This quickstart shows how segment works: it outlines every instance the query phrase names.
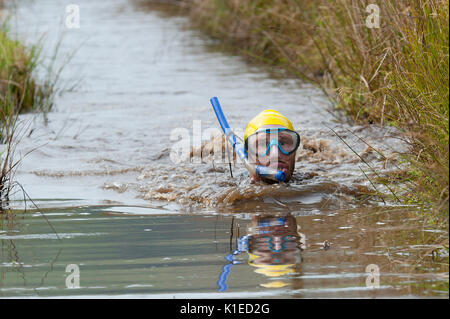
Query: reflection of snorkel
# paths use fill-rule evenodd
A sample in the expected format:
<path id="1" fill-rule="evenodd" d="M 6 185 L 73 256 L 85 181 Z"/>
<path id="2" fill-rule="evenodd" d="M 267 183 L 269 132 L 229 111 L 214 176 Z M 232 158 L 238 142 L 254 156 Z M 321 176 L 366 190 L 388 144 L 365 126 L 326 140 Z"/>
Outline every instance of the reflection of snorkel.
<path id="1" fill-rule="evenodd" d="M 284 182 L 286 178 L 285 172 L 279 170 L 275 170 L 261 165 L 255 165 L 249 162 L 247 152 L 244 147 L 243 143 L 238 142 L 237 138 L 231 129 L 223 113 L 217 97 L 212 97 L 210 101 L 214 109 L 215 113 L 228 142 L 231 144 L 235 152 L 244 164 L 244 165 L 251 174 L 255 174 L 266 178 L 271 180 L 280 182 Z"/>
<path id="2" fill-rule="evenodd" d="M 239 264 L 242 262 L 234 260 L 234 256 L 239 255 L 239 254 L 248 250 L 248 236 L 241 236 L 238 240 L 238 245 L 237 250 L 236 250 L 232 253 L 226 256 L 225 258 L 229 263 L 223 266 L 222 269 L 221 273 L 217 282 L 218 287 L 219 287 L 218 291 L 221 292 L 225 291 L 228 287 L 226 283 L 229 274 L 231 270 L 231 267 L 235 264 Z"/>

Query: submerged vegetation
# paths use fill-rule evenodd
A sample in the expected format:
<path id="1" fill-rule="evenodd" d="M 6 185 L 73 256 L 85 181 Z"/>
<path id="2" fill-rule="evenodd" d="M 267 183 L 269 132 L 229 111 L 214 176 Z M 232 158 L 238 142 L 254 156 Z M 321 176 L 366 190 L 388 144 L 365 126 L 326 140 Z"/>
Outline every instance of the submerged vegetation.
<path id="1" fill-rule="evenodd" d="M 448 0 L 379 1 L 375 3 L 379 13 L 367 7 L 374 1 L 340 0 L 286 0 L 280 1 L 266 0 L 248 1 L 226 0 L 185 0 L 181 2 L 189 12 L 196 26 L 253 60 L 284 67 L 288 72 L 319 85 L 335 103 L 336 108 L 356 122 L 371 124 L 392 125 L 402 130 L 409 146 L 409 153 L 400 155 L 410 169 L 395 178 L 376 178 L 377 182 L 401 184 L 408 189 L 398 197 L 403 204 L 419 204 L 434 211 L 439 220 L 448 223 L 449 179 L 449 93 L 448 89 L 449 73 L 449 13 Z"/>

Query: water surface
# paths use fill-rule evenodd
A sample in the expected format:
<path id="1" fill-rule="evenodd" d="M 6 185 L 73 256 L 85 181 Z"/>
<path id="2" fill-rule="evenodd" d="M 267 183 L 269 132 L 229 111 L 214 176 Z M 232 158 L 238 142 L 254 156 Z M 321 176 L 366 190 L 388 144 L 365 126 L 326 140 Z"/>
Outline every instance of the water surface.
<path id="1" fill-rule="evenodd" d="M 365 210 L 365 216 L 361 217 L 361 211 L 330 212 L 319 215 L 302 215 L 289 213 L 265 214 L 179 214 L 159 208 L 112 206 L 83 207 L 47 210 L 45 220 L 41 213 L 18 214 L 8 221 L 4 218 L 0 238 L 2 245 L 2 281 L 0 295 L 4 297 L 63 297 L 176 298 L 320 298 L 367 298 L 445 296 L 445 268 L 427 258 L 418 259 L 428 247 L 423 245 L 412 245 L 418 236 L 431 237 L 427 230 L 417 230 L 403 210 Z M 80 285 L 76 290 L 66 283 L 66 266 L 75 264 L 79 267 Z M 366 267 L 371 264 L 379 265 L 380 272 L 379 288 L 368 288 Z M 56 235 L 48 222 L 55 228 Z"/>

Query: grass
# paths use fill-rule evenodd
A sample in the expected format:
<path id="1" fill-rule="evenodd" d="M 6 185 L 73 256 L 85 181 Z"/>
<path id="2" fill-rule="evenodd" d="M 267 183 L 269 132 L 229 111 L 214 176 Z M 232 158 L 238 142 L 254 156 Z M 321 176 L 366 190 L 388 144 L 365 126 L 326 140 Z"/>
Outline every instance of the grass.
<path id="1" fill-rule="evenodd" d="M 29 70 L 34 67 L 34 62 L 31 56 L 27 54 L 23 47 L 18 42 L 8 38 L 7 33 L 4 28 L 0 28 L 0 90 L 1 94 L 0 98 L 1 108 L 0 119 L 3 123 L 8 118 L 10 114 L 33 108 L 36 86 L 30 77 Z"/>
<path id="2" fill-rule="evenodd" d="M 18 119 L 19 113 L 32 112 L 43 114 L 45 119 L 53 104 L 53 99 L 58 90 L 54 87 L 63 68 L 53 71 L 59 44 L 55 51 L 55 55 L 47 66 L 45 79 L 37 79 L 38 68 L 43 66 L 42 59 L 42 41 L 27 48 L 11 36 L 8 27 L 8 19 L 0 20 L 0 156 L 0 213 L 8 204 L 11 191 L 17 183 L 13 180 L 14 170 L 20 162 L 14 160 L 14 151 L 21 137 L 25 132 L 24 127 L 19 127 Z"/>
<path id="3" fill-rule="evenodd" d="M 402 130 L 409 147 L 408 153 L 399 155 L 411 168 L 401 177 L 408 190 L 402 193 L 400 199 L 404 203 L 418 204 L 433 211 L 438 218 L 448 223 L 449 179 L 449 93 L 448 89 L 449 73 L 449 13 L 448 0 L 377 1 L 380 11 L 380 28 L 370 28 L 366 27 L 366 7 L 372 1 L 362 0 L 286 0 L 282 1 L 266 0 L 245 1 L 231 0 L 184 0 L 184 5 L 189 12 L 195 25 L 252 60 L 280 66 L 297 76 L 319 85 L 335 103 L 335 107 L 355 122 L 373 124 L 392 125 Z"/>
<path id="4" fill-rule="evenodd" d="M 0 168 L 0 200 L 2 209 L 9 200 L 9 196 L 12 186 L 12 176 L 15 165 L 12 158 L 14 146 L 14 136 L 16 131 L 17 121 L 17 116 L 19 113 L 33 108 L 35 96 L 40 93 L 35 83 L 31 78 L 31 71 L 35 66 L 35 61 L 33 52 L 29 53 L 19 42 L 8 37 L 8 30 L 5 22 L 0 25 L 0 145 L 2 145 L 0 152 L 1 157 Z"/>

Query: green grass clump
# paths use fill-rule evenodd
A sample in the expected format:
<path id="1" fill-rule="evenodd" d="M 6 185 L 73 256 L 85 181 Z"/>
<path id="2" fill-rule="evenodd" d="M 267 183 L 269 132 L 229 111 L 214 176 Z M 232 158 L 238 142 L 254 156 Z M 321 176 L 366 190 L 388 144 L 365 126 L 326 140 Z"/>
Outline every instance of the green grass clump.
<path id="1" fill-rule="evenodd" d="M 8 31 L 5 25 L 0 25 L 0 122 L 4 123 L 10 117 L 15 114 L 34 110 L 44 97 L 44 92 L 34 79 L 33 75 L 37 66 L 39 53 L 36 46 L 29 49 L 25 48 L 19 41 L 12 39 L 8 36 Z"/>
<path id="2" fill-rule="evenodd" d="M 15 183 L 13 179 L 13 171 L 19 162 L 13 160 L 13 154 L 18 141 L 16 137 L 18 128 L 17 124 L 18 114 L 26 112 L 36 112 L 43 113 L 45 118 L 47 112 L 51 109 L 55 92 L 55 84 L 61 71 L 60 68 L 56 74 L 52 71 L 53 64 L 47 69 L 48 75 L 44 80 L 37 80 L 37 70 L 42 62 L 40 58 L 41 54 L 41 43 L 28 47 L 26 47 L 17 40 L 11 37 L 7 24 L 7 19 L 0 21 L 0 157 L 0 213 L 8 204 L 10 192 Z"/>

